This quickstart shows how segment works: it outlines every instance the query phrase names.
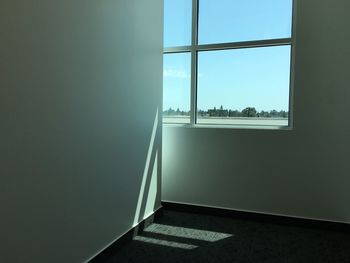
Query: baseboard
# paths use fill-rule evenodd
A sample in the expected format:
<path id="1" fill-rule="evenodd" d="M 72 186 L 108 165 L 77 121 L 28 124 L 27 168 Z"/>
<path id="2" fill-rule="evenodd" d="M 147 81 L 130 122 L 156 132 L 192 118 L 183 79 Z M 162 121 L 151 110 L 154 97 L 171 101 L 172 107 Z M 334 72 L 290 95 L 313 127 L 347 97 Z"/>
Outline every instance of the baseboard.
<path id="1" fill-rule="evenodd" d="M 113 242 L 94 257 L 86 262 L 91 263 L 102 263 L 107 261 L 115 252 L 115 251 L 119 249 L 127 243 L 133 240 L 133 238 L 141 232 L 156 220 L 160 217 L 162 216 L 163 208 L 161 207 L 153 213 L 153 214 L 142 221 L 137 225 L 128 231 L 123 235 L 119 238 Z"/>
<path id="2" fill-rule="evenodd" d="M 266 223 L 294 226 L 310 228 L 314 228 L 335 231 L 346 232 L 350 233 L 350 224 L 339 222 L 335 222 L 322 220 L 310 219 L 294 217 L 279 215 L 267 214 L 255 212 L 244 211 L 213 207 L 203 206 L 197 205 L 163 201 L 162 204 L 164 210 L 171 210 L 175 211 L 210 215 L 222 217 L 227 217 L 235 219 L 247 220 Z"/>

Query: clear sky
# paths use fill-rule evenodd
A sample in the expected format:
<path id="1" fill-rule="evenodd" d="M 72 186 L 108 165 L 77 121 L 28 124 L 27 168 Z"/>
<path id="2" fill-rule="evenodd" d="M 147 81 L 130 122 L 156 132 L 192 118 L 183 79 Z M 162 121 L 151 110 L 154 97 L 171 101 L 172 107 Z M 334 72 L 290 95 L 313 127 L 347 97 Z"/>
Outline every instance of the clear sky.
<path id="1" fill-rule="evenodd" d="M 200 52 L 198 56 L 198 108 L 204 110 L 215 107 L 219 108 L 221 105 L 225 108 L 242 110 L 246 107 L 254 107 L 258 110 L 288 110 L 289 83 L 290 73 L 290 46 L 254 48 L 220 51 Z M 292 10 L 292 0 L 199 0 L 199 44 L 218 43 L 291 37 Z M 190 110 L 190 71 L 191 57 L 189 53 L 182 54 L 170 54 L 164 56 L 164 91 L 163 106 L 165 110 L 171 108 L 185 110 Z M 165 0 L 165 14 L 164 47 L 190 45 L 191 39 L 191 0 Z"/>

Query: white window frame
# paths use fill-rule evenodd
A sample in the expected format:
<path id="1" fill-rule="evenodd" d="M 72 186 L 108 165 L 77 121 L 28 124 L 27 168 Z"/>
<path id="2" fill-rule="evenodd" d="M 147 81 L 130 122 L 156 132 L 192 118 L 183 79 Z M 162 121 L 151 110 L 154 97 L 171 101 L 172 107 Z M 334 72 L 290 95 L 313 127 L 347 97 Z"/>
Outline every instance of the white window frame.
<path id="1" fill-rule="evenodd" d="M 163 54 L 187 53 L 191 53 L 191 84 L 190 115 L 190 124 L 181 124 L 181 126 L 198 127 L 220 127 L 237 128 L 244 127 L 242 128 L 275 129 L 293 129 L 293 124 L 292 119 L 294 80 L 294 70 L 295 38 L 295 22 L 296 4 L 297 0 L 292 0 L 292 23 L 291 36 L 290 38 L 268 39 L 251 41 L 233 42 L 224 43 L 206 44 L 199 45 L 198 40 L 199 14 L 199 0 L 192 0 L 192 24 L 191 45 L 185 46 L 168 47 L 164 48 Z M 220 124 L 215 125 L 207 124 L 197 124 L 197 93 L 198 87 L 197 83 L 198 71 L 198 52 L 205 51 L 221 51 L 235 49 L 280 46 L 284 46 L 287 45 L 291 47 L 291 53 L 289 95 L 288 126 L 249 125 L 249 127 L 235 124 L 228 125 Z M 168 125 L 173 125 L 175 124 L 164 123 Z"/>

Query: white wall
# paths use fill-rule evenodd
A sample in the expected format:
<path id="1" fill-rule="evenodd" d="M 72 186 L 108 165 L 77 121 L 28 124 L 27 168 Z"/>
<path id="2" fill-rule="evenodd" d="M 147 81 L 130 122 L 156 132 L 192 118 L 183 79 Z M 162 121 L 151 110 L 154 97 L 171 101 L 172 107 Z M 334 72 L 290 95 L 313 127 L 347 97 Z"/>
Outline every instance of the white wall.
<path id="1" fill-rule="evenodd" d="M 160 206 L 160 156 L 161 128 L 158 121 L 154 126 L 157 110 L 161 106 L 162 64 L 162 0 L 62 0 L 58 1 L 36 0 L 1 0 L 0 5 L 0 206 L 0 262 L 81 262 L 91 257 L 132 227 L 135 217 L 137 222 Z M 150 146 L 153 133 L 154 143 Z M 143 204 L 137 207 L 139 200 Z"/>
<path id="2" fill-rule="evenodd" d="M 295 59 L 294 129 L 290 131 L 274 130 L 204 129 L 165 127 L 163 131 L 163 183 L 162 198 L 169 201 L 222 207 L 243 210 L 346 222 L 350 223 L 350 160 L 350 120 L 350 83 L 350 48 L 349 14 L 350 4 L 349 0 L 299 0 L 297 4 L 296 50 Z"/>

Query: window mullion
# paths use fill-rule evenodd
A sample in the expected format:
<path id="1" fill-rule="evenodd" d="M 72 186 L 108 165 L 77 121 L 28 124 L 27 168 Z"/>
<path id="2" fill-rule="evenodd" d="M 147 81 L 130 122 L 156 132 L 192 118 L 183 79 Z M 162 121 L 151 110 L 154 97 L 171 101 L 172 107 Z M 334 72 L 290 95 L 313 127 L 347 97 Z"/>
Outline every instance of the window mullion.
<path id="1" fill-rule="evenodd" d="M 198 44 L 198 4 L 199 0 L 192 0 L 192 31 L 191 52 L 191 116 L 190 121 L 191 125 L 192 125 L 196 124 L 197 114 L 197 66 L 198 54 L 196 48 Z"/>

